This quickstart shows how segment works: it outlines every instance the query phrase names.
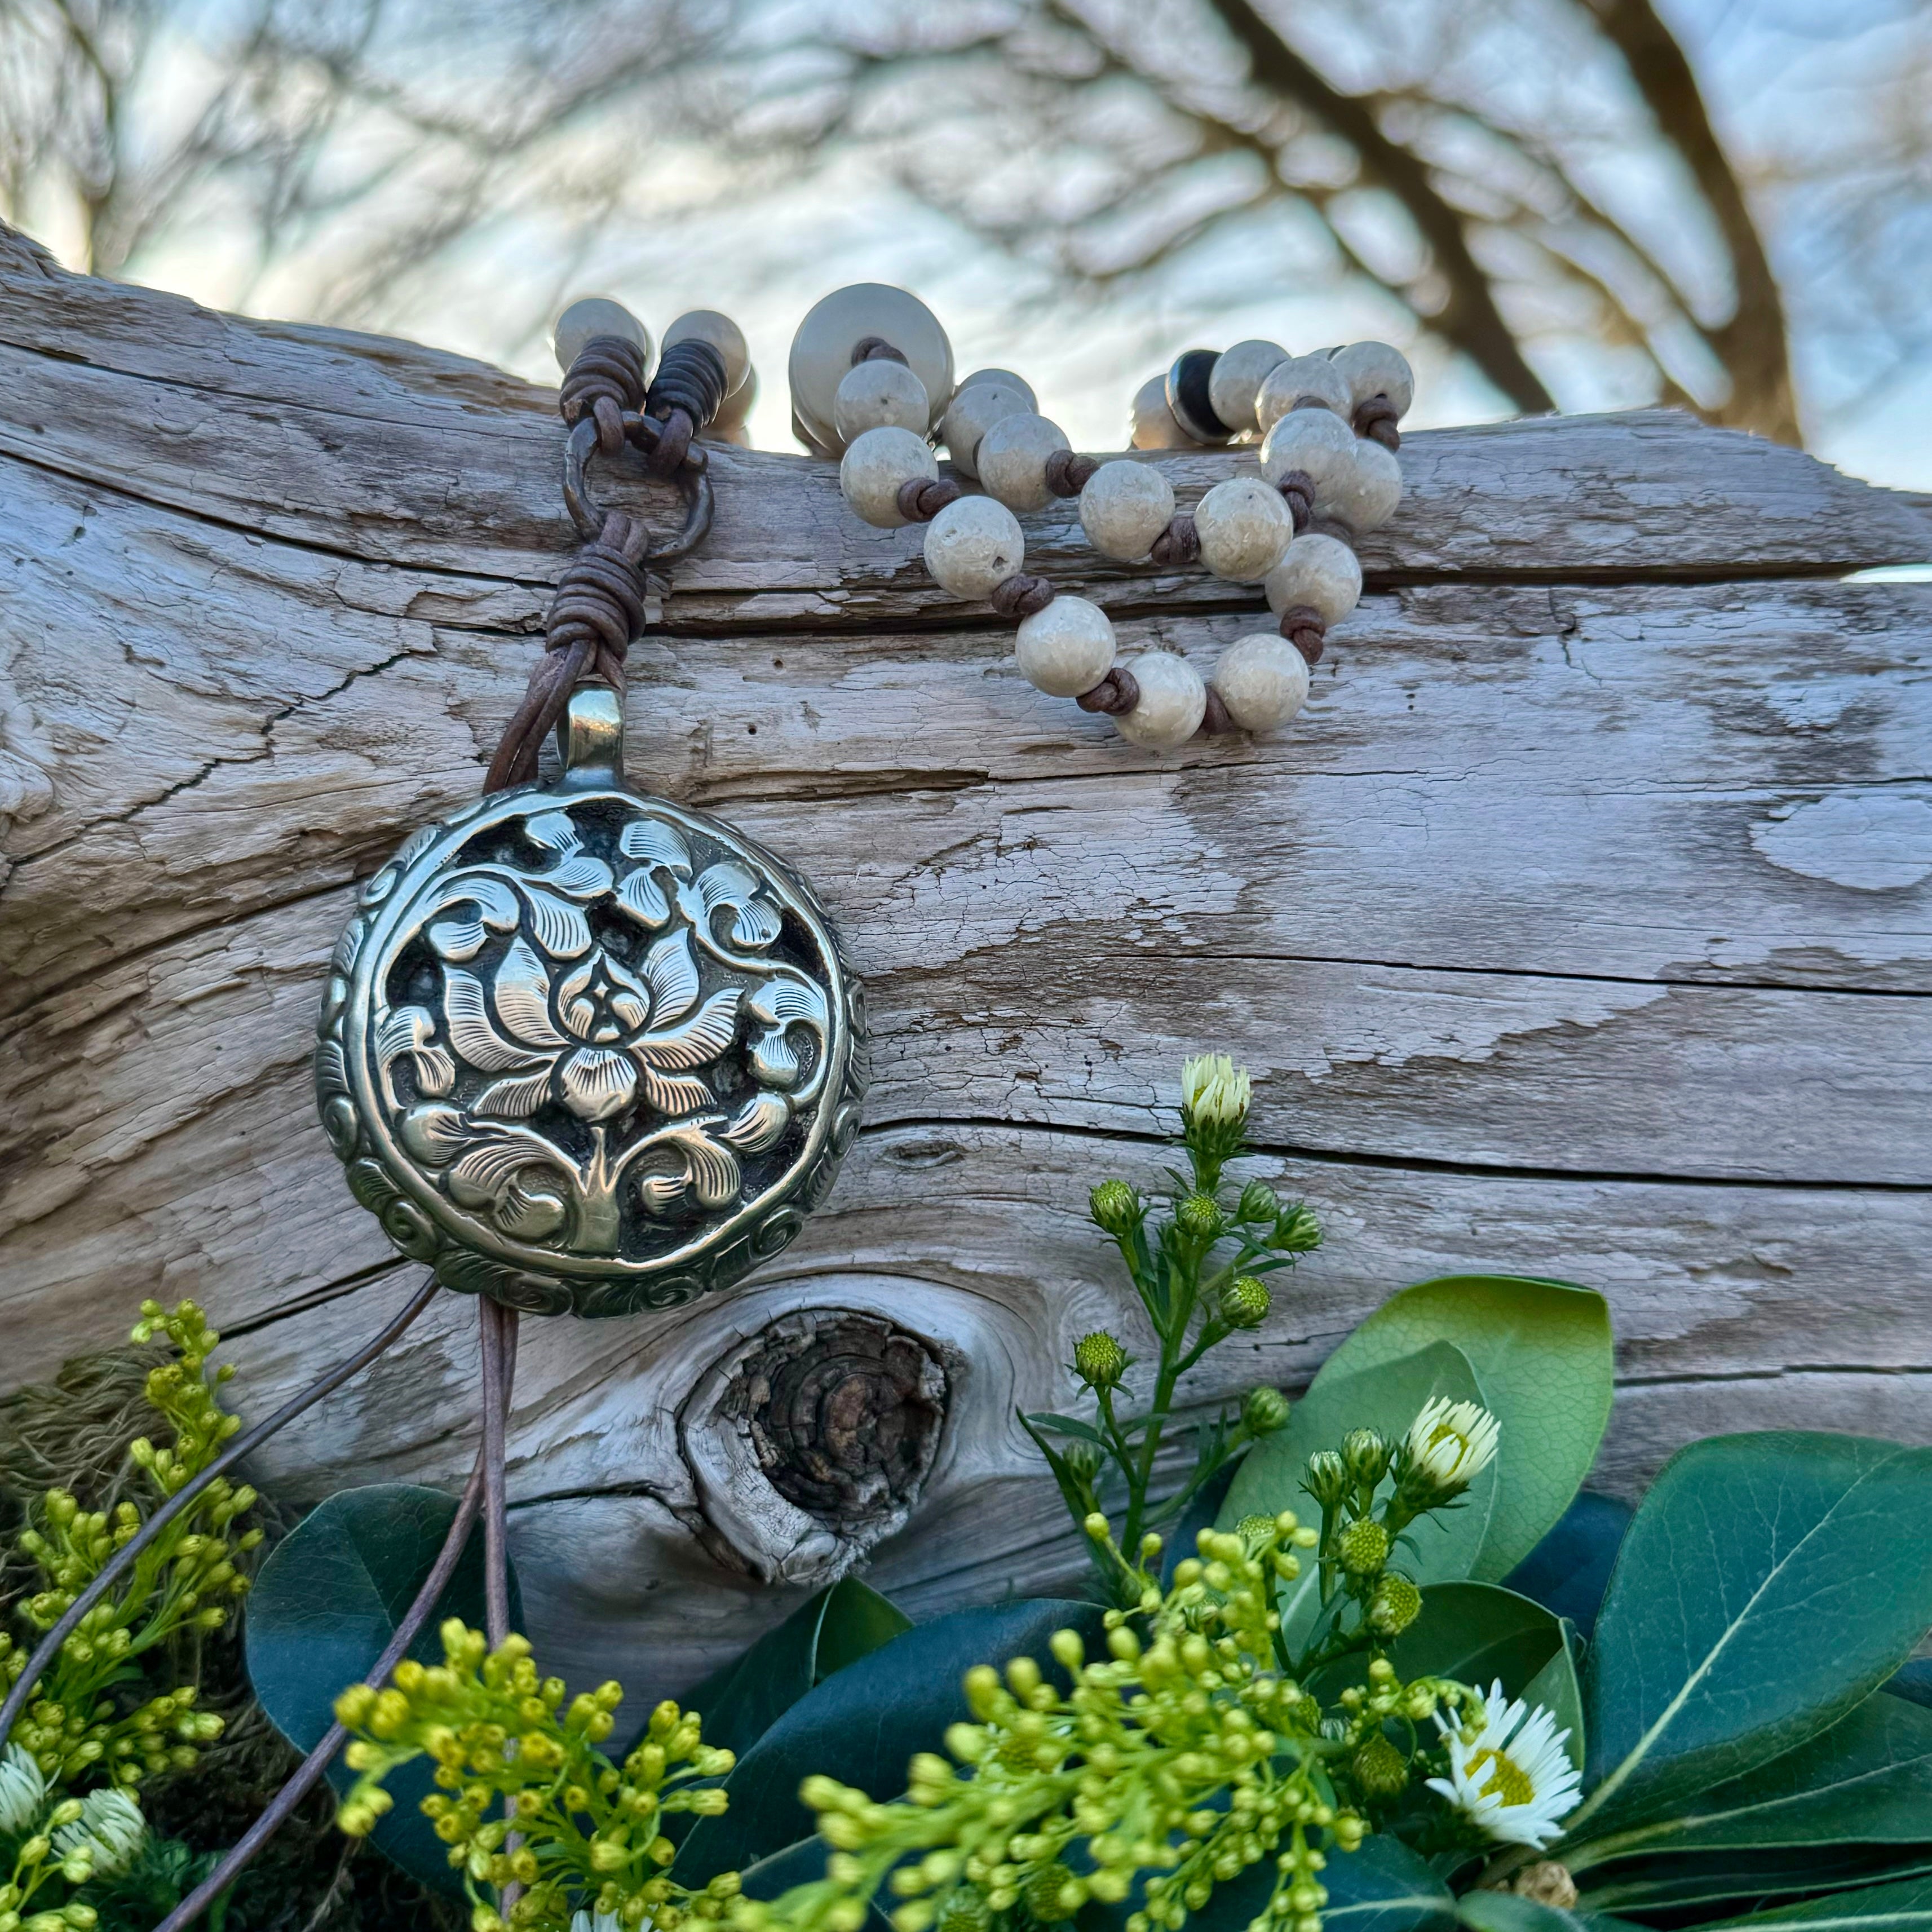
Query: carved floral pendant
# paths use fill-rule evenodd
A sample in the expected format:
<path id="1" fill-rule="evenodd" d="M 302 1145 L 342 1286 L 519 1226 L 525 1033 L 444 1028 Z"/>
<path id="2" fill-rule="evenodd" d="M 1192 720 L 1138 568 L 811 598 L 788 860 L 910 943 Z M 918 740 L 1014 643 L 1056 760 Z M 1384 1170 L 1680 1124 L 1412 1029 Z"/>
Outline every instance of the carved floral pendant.
<path id="1" fill-rule="evenodd" d="M 334 956 L 320 1024 L 316 1078 L 322 1122 L 355 1192 L 400 1252 L 433 1266 L 444 1284 L 531 1312 L 607 1315 L 674 1305 L 725 1287 L 785 1246 L 826 1193 L 856 1130 L 868 1058 L 862 994 L 822 909 L 802 882 L 733 828 L 624 787 L 621 700 L 602 685 L 576 692 L 562 730 L 565 770 L 556 786 L 497 793 L 414 835 L 368 883 Z"/>

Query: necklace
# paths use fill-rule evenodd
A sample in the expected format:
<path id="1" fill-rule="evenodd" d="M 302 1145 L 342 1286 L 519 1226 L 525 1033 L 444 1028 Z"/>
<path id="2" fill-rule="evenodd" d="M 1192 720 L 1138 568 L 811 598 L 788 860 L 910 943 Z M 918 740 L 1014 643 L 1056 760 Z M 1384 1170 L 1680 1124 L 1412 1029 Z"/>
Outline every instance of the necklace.
<path id="1" fill-rule="evenodd" d="M 1172 487 L 1154 466 L 1128 458 L 1101 462 L 1072 452 L 1064 431 L 1037 412 L 1032 388 L 1010 370 L 981 370 L 952 387 L 950 346 L 932 313 L 904 290 L 862 284 L 829 296 L 801 323 L 790 358 L 795 427 L 812 448 L 840 458 L 842 491 L 855 514 L 878 527 L 925 524 L 924 562 L 940 587 L 1015 622 L 1018 668 L 1037 689 L 1111 716 L 1124 736 L 1157 749 L 1173 749 L 1200 733 L 1267 732 L 1288 723 L 1305 704 L 1328 628 L 1354 608 L 1362 584 L 1353 540 L 1389 520 L 1401 499 L 1396 424 L 1413 398 L 1409 365 L 1393 347 L 1372 342 L 1296 358 L 1273 342 L 1247 340 L 1227 351 L 1189 350 L 1134 398 L 1132 441 L 1138 449 L 1196 448 L 1259 440 L 1259 474 L 1238 474 L 1208 489 L 1191 512 L 1177 512 Z M 1023 572 L 1025 537 L 1016 513 L 1042 509 L 1057 498 L 1078 498 L 1081 525 L 1092 548 L 1108 558 L 1172 568 L 1198 562 L 1225 580 L 1262 584 L 1279 629 L 1245 634 L 1228 647 L 1205 680 L 1182 653 L 1157 649 L 1118 662 L 1113 625 L 1099 606 Z M 956 472 L 981 485 L 978 496 L 938 475 L 934 437 L 944 441 Z"/>
<path id="2" fill-rule="evenodd" d="M 862 993 L 822 906 L 796 873 L 724 822 L 629 789 L 623 753 L 623 656 L 644 622 L 646 568 L 663 570 L 697 548 L 711 523 L 712 490 L 702 433 L 741 422 L 754 381 L 736 326 L 706 311 L 674 323 L 649 386 L 650 335 L 616 303 L 575 304 L 557 326 L 566 444 L 562 494 L 584 544 L 562 576 L 546 624 L 546 652 L 496 752 L 481 800 L 415 833 L 367 883 L 332 961 L 320 1023 L 316 1077 L 322 1120 L 355 1194 L 403 1255 L 430 1265 L 442 1284 L 531 1312 L 610 1315 L 671 1306 L 725 1287 L 788 1245 L 827 1190 L 856 1130 L 868 1058 Z M 656 542 L 640 519 L 598 502 L 587 472 L 629 452 L 682 491 L 686 515 L 678 536 Z M 554 730 L 560 770 L 540 782 L 541 748 Z"/>

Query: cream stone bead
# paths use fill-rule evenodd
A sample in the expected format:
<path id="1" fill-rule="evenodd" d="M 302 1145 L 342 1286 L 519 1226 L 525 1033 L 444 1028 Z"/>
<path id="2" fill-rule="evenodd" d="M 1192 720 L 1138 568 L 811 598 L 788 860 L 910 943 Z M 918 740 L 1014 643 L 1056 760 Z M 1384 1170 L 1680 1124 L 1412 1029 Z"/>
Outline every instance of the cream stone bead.
<path id="1" fill-rule="evenodd" d="M 1260 458 L 1262 470 L 1270 482 L 1279 485 L 1284 476 L 1299 470 L 1312 478 L 1318 489 L 1341 472 L 1352 457 L 1358 441 L 1350 424 L 1327 409 L 1291 410 L 1276 421 L 1263 442 Z"/>
<path id="2" fill-rule="evenodd" d="M 1208 393 L 1214 412 L 1235 433 L 1253 432 L 1257 428 L 1256 401 L 1261 387 L 1271 370 L 1288 358 L 1287 351 L 1278 344 L 1260 338 L 1241 340 L 1219 356 L 1210 374 Z"/>
<path id="3" fill-rule="evenodd" d="M 1167 402 L 1165 374 L 1149 379 L 1136 393 L 1132 404 L 1130 446 L 1137 449 L 1191 448 L 1202 447 L 1183 430 Z"/>
<path id="4" fill-rule="evenodd" d="M 924 560 L 934 581 L 952 595 L 967 600 L 988 598 L 998 585 L 1020 570 L 1025 553 L 1022 527 L 1010 509 L 988 496 L 965 496 L 942 509 L 928 526 L 924 545 Z"/>
<path id="5" fill-rule="evenodd" d="M 1078 501 L 1081 523 L 1089 542 L 1100 555 L 1131 562 L 1146 560 L 1153 543 L 1173 518 L 1175 498 L 1170 483 L 1153 464 L 1118 458 L 1100 466 L 1083 487 Z"/>
<path id="6" fill-rule="evenodd" d="M 1385 395 L 1400 416 L 1406 413 L 1412 401 L 1414 384 L 1412 368 L 1400 352 L 1385 343 L 1365 340 L 1335 350 L 1330 361 L 1348 382 L 1351 392 L 1352 408 L 1379 394 Z"/>
<path id="7" fill-rule="evenodd" d="M 1278 565 L 1268 573 L 1263 586 L 1270 607 L 1276 614 L 1300 605 L 1315 610 L 1324 626 L 1332 626 L 1353 610 L 1359 600 L 1363 579 L 1359 560 L 1348 544 L 1331 536 L 1308 530 L 1295 536 Z"/>
<path id="8" fill-rule="evenodd" d="M 702 310 L 688 312 L 675 320 L 665 331 L 662 345 L 666 350 L 679 341 L 692 338 L 706 341 L 717 351 L 724 366 L 726 392 L 728 397 L 742 380 L 749 365 L 748 350 L 743 334 L 736 322 L 720 312 Z"/>
<path id="9" fill-rule="evenodd" d="M 1207 491 L 1193 512 L 1202 565 L 1213 574 L 1232 582 L 1259 582 L 1280 560 L 1294 534 L 1292 513 L 1280 492 L 1259 477 L 1244 476 L 1228 478 Z"/>
<path id="10" fill-rule="evenodd" d="M 1305 704 L 1310 688 L 1310 667 L 1299 650 L 1288 640 L 1274 633 L 1254 633 L 1240 638 L 1223 652 L 1208 680 L 1234 723 L 1245 731 L 1260 733 L 1275 729 L 1293 718 Z"/>
<path id="11" fill-rule="evenodd" d="M 560 369 L 567 374 L 578 355 L 590 340 L 601 335 L 614 336 L 634 343 L 640 349 L 647 368 L 651 358 L 652 340 L 648 329 L 623 305 L 609 298 L 585 297 L 570 304 L 558 318 L 553 332 L 554 350 Z"/>
<path id="12" fill-rule="evenodd" d="M 1357 438 L 1348 458 L 1332 475 L 1318 482 L 1315 506 L 1321 513 L 1332 515 L 1360 535 L 1381 527 L 1393 517 L 1401 500 L 1402 488 L 1400 467 L 1396 455 L 1372 440 Z"/>
<path id="13" fill-rule="evenodd" d="M 989 368 L 973 371 L 961 380 L 956 392 L 976 385 L 989 384 L 1015 389 L 1023 396 L 1028 411 L 1037 410 L 1037 398 L 1030 385 L 1015 372 L 998 368 Z"/>
<path id="14" fill-rule="evenodd" d="M 735 388 L 728 392 L 713 419 L 712 428 L 720 432 L 738 428 L 746 422 L 760 392 L 757 370 L 748 364 L 742 377 Z"/>
<path id="15" fill-rule="evenodd" d="M 899 350 L 927 391 L 930 414 L 926 430 L 934 429 L 953 389 L 952 350 L 944 329 L 927 306 L 904 290 L 877 284 L 860 284 L 835 290 L 809 310 L 794 337 L 788 360 L 788 379 L 795 412 L 814 439 L 824 444 L 834 440 L 835 401 L 838 386 L 852 366 L 854 347 L 866 338 L 877 335 Z"/>
<path id="16" fill-rule="evenodd" d="M 1156 650 L 1143 653 L 1124 667 L 1134 676 L 1139 694 L 1133 710 L 1114 716 L 1114 722 L 1121 735 L 1135 742 L 1160 749 L 1172 749 L 1187 742 L 1198 731 L 1205 710 L 1206 686 L 1187 659 L 1174 652 Z"/>
<path id="17" fill-rule="evenodd" d="M 938 470 L 934 453 L 922 437 L 902 427 L 882 426 L 860 434 L 846 449 L 840 463 L 840 484 L 847 502 L 862 520 L 879 528 L 898 528 L 910 520 L 898 508 L 897 493 L 905 482 L 920 478 L 936 480 Z"/>
<path id="18" fill-rule="evenodd" d="M 1115 651 L 1114 630 L 1106 614 L 1092 602 L 1077 596 L 1060 595 L 1040 610 L 1022 620 L 1016 629 L 1016 656 L 1020 671 L 1034 687 L 1050 695 L 1074 698 L 1094 688 L 1112 668 Z"/>
<path id="19" fill-rule="evenodd" d="M 1322 406 L 1346 418 L 1352 416 L 1353 400 L 1347 378 L 1326 356 L 1309 355 L 1283 361 L 1270 370 L 1256 398 L 1256 410 L 1258 428 L 1264 434 L 1306 397 L 1313 397 Z"/>
<path id="20" fill-rule="evenodd" d="M 941 420 L 941 434 L 954 467 L 967 477 L 977 480 L 976 455 L 982 439 L 995 424 L 1006 418 L 1031 413 L 1034 406 L 1030 394 L 1007 382 L 971 377 L 956 392 Z M 994 372 L 980 372 L 988 377 Z"/>
<path id="21" fill-rule="evenodd" d="M 855 364 L 841 381 L 835 397 L 833 425 L 836 435 L 847 445 L 872 429 L 884 427 L 903 428 L 924 438 L 930 418 L 929 402 L 923 385 L 908 366 L 886 358 L 876 358 Z"/>
<path id="22" fill-rule="evenodd" d="M 1070 448 L 1069 440 L 1058 426 L 1037 414 L 1028 412 L 1006 415 L 994 423 L 980 439 L 974 458 L 981 486 L 1010 509 L 1018 512 L 1039 510 L 1055 500 L 1046 478 L 1046 464 L 1054 452 Z"/>

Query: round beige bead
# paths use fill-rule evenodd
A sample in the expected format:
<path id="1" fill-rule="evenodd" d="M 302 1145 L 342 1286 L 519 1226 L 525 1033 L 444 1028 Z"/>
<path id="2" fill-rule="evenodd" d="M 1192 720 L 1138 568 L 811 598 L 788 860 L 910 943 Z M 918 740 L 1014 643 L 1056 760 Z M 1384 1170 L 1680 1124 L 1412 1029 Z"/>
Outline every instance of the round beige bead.
<path id="1" fill-rule="evenodd" d="M 1214 413 L 1235 433 L 1252 432 L 1258 428 L 1256 407 L 1258 394 L 1266 378 L 1276 367 L 1288 359 L 1288 352 L 1277 344 L 1260 339 L 1250 339 L 1238 343 L 1219 356 L 1209 375 L 1209 400 Z"/>
<path id="2" fill-rule="evenodd" d="M 1310 668 L 1299 650 L 1286 638 L 1273 633 L 1254 633 L 1238 639 L 1222 654 L 1209 680 L 1233 722 L 1243 730 L 1258 733 L 1274 730 L 1293 719 L 1305 703 L 1310 692 Z"/>
<path id="3" fill-rule="evenodd" d="M 1352 398 L 1347 378 L 1325 356 L 1310 355 L 1286 360 L 1271 369 L 1258 393 L 1256 407 L 1258 425 L 1264 434 L 1306 397 L 1313 397 L 1322 406 L 1345 417 L 1352 416 Z"/>
<path id="4" fill-rule="evenodd" d="M 745 423 L 758 398 L 759 386 L 756 369 L 748 364 L 742 377 L 734 388 L 728 392 L 713 419 L 712 428 L 720 432 L 740 427 Z"/>
<path id="5" fill-rule="evenodd" d="M 966 476 L 977 480 L 976 458 L 982 439 L 994 424 L 1006 418 L 1031 413 L 1033 405 L 1030 394 L 1000 382 L 970 380 L 956 392 L 941 420 L 941 434 L 955 467 Z"/>
<path id="6" fill-rule="evenodd" d="M 1145 560 L 1153 543 L 1172 520 L 1175 508 L 1173 489 L 1163 475 L 1151 464 L 1118 458 L 1101 465 L 1084 484 L 1078 500 L 1080 519 L 1089 543 L 1102 555 L 1126 562 Z"/>
<path id="7" fill-rule="evenodd" d="M 1201 447 L 1181 429 L 1166 400 L 1165 374 L 1150 379 L 1136 394 L 1131 409 L 1130 446 L 1137 449 L 1190 448 Z"/>
<path id="8" fill-rule="evenodd" d="M 748 351 L 742 332 L 736 322 L 720 312 L 701 310 L 688 312 L 676 319 L 664 332 L 662 346 L 667 350 L 681 340 L 695 339 L 707 342 L 717 351 L 724 363 L 728 396 L 740 384 L 749 366 Z"/>
<path id="9" fill-rule="evenodd" d="M 1294 536 L 1279 564 L 1268 574 L 1263 585 L 1270 608 L 1277 614 L 1302 605 L 1315 610 L 1325 626 L 1337 622 L 1354 608 L 1360 596 L 1362 578 L 1359 560 L 1348 544 L 1331 536 L 1308 530 Z"/>
<path id="10" fill-rule="evenodd" d="M 1045 477 L 1047 460 L 1056 451 L 1070 449 L 1070 440 L 1058 425 L 1036 414 L 1026 412 L 1005 415 L 992 425 L 980 440 L 974 459 L 979 482 L 988 492 L 1012 511 L 1024 512 L 1041 509 L 1054 500 Z"/>
<path id="11" fill-rule="evenodd" d="M 1084 598 L 1061 594 L 1040 611 L 1023 619 L 1017 627 L 1015 653 L 1020 670 L 1031 684 L 1042 692 L 1057 697 L 1076 698 L 1094 688 L 1112 668 L 1115 652 L 1114 633 L 1110 620 L 1098 607 Z"/>
<path id="12" fill-rule="evenodd" d="M 1349 385 L 1352 407 L 1378 394 L 1385 394 L 1400 416 L 1406 414 L 1413 400 L 1413 374 L 1408 364 L 1400 352 L 1385 343 L 1365 340 L 1335 350 L 1331 364 Z"/>
<path id="13" fill-rule="evenodd" d="M 1037 398 L 1031 386 L 1015 372 L 998 368 L 988 368 L 974 371 L 959 380 L 958 390 L 986 383 L 1015 389 L 1023 396 L 1028 410 L 1036 410 Z"/>
<path id="14" fill-rule="evenodd" d="M 1138 688 L 1138 698 L 1132 710 L 1114 716 L 1114 722 L 1121 735 L 1137 743 L 1160 749 L 1172 749 L 1186 742 L 1198 730 L 1205 710 L 1206 686 L 1188 660 L 1174 653 L 1159 650 L 1144 653 L 1126 664 Z"/>
<path id="15" fill-rule="evenodd" d="M 833 428 L 840 441 L 847 445 L 872 429 L 884 427 L 901 428 L 925 437 L 930 418 L 929 402 L 923 385 L 908 367 L 880 357 L 853 366 L 841 381 L 835 397 Z"/>
<path id="16" fill-rule="evenodd" d="M 1359 534 L 1376 530 L 1390 520 L 1400 502 L 1402 488 L 1400 466 L 1395 454 L 1372 440 L 1356 439 L 1347 458 L 1333 474 L 1320 480 L 1316 493 L 1316 507 L 1322 513 L 1333 516 Z"/>
<path id="17" fill-rule="evenodd" d="M 942 509 L 928 526 L 924 543 L 924 560 L 934 580 L 950 594 L 964 599 L 985 599 L 1001 581 L 1019 572 L 1025 554 L 1022 527 L 1010 509 L 988 496 L 965 496 Z"/>
<path id="18" fill-rule="evenodd" d="M 1201 500 L 1193 512 L 1202 565 L 1215 576 L 1235 582 L 1261 582 L 1280 560 L 1294 534 L 1292 513 L 1280 492 L 1259 477 L 1242 475 L 1214 485 Z"/>
<path id="19" fill-rule="evenodd" d="M 937 479 L 938 467 L 933 452 L 922 437 L 901 427 L 883 426 L 860 434 L 847 448 L 840 462 L 841 490 L 853 511 L 866 522 L 880 528 L 899 528 L 909 520 L 898 508 L 897 494 L 904 483 L 916 478 Z"/>
<path id="20" fill-rule="evenodd" d="M 1262 470 L 1270 482 L 1278 484 L 1284 476 L 1298 470 L 1312 477 L 1318 489 L 1340 473 L 1351 459 L 1358 440 L 1350 424 L 1326 409 L 1291 410 L 1276 421 L 1263 442 L 1260 458 Z"/>
<path id="21" fill-rule="evenodd" d="M 927 430 L 934 428 L 953 388 L 952 350 L 944 331 L 927 306 L 905 290 L 883 284 L 860 284 L 839 289 L 820 300 L 806 314 L 794 336 L 788 361 L 788 377 L 794 410 L 809 430 L 822 442 L 834 422 L 836 392 L 851 367 L 854 346 L 867 337 L 880 337 L 899 350 L 927 391 L 930 413 Z"/>
<path id="22" fill-rule="evenodd" d="M 552 334 L 554 352 L 560 369 L 567 374 L 578 355 L 590 340 L 602 334 L 616 337 L 635 343 L 641 350 L 647 368 L 650 363 L 652 342 L 649 330 L 620 303 L 605 297 L 586 297 L 571 303 L 558 317 Z"/>

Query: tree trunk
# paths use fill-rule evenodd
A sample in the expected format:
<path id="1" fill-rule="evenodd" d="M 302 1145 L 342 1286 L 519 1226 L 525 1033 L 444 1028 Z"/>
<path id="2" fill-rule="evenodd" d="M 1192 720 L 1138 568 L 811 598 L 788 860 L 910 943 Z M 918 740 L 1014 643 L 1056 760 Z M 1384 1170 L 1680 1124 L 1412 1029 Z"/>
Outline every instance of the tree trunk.
<path id="1" fill-rule="evenodd" d="M 911 1610 L 1067 1586 L 1083 1556 L 1012 1412 L 1064 1401 L 1072 1338 L 1128 1317 L 1126 1284 L 1083 1214 L 1089 1186 L 1110 1172 L 1158 1185 L 1184 1052 L 1223 1048 L 1256 1070 L 1255 1173 L 1312 1203 L 1328 1233 L 1249 1346 L 1218 1350 L 1185 1387 L 1207 1408 L 1260 1378 L 1298 1388 L 1346 1328 L 1406 1280 L 1490 1268 L 1588 1282 L 1614 1304 L 1622 1387 L 1598 1481 L 1632 1491 L 1683 1441 L 1719 1429 L 1792 1425 L 1928 1437 L 1932 1060 L 1932 634 L 1922 586 L 1840 580 L 1859 568 L 1932 555 L 1919 509 L 1773 444 L 1652 412 L 1424 434 L 1403 445 L 1408 500 L 1364 551 L 1370 594 L 1330 639 L 1308 711 L 1288 734 L 1150 754 L 1016 675 L 1009 627 L 937 594 L 917 560 L 918 535 L 858 525 L 824 463 L 719 448 L 715 533 L 673 579 L 630 662 L 632 782 L 730 817 L 817 882 L 867 983 L 878 1050 L 866 1125 L 830 1199 L 795 1246 L 733 1296 L 634 1320 L 525 1323 L 512 1442 L 514 1536 L 533 1635 L 572 1678 L 618 1675 L 644 1699 L 686 1686 L 851 1562 Z M 123 1330 L 142 1294 L 196 1296 L 230 1336 L 251 1412 L 374 1330 L 417 1279 L 348 1194 L 312 1110 L 308 1062 L 322 965 L 364 876 L 417 824 L 466 802 L 530 670 L 549 589 L 569 550 L 554 397 L 479 365 L 397 342 L 218 316 L 171 296 L 72 277 L 0 230 L 0 798 L 8 812 L 0 905 L 0 1259 L 10 1386 Z M 452 1482 L 472 1454 L 476 1322 L 452 1295 L 386 1360 L 278 1444 L 260 1473 L 290 1496 L 375 1479 Z M 1029 566 L 1106 604 L 1130 646 L 1154 638 L 1202 657 L 1266 620 L 1251 590 L 1096 563 L 1066 504 L 1028 520 Z M 1161 459 L 1186 499 L 1244 460 L 1225 453 Z"/>

